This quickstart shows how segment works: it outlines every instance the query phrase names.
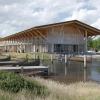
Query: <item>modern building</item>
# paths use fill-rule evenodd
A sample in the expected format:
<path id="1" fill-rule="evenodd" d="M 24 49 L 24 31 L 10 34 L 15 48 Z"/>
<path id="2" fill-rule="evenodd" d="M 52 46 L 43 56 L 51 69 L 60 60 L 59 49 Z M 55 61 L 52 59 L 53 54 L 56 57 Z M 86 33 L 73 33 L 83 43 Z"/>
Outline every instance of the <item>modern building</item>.
<path id="1" fill-rule="evenodd" d="M 100 35 L 100 30 L 93 27 L 77 20 L 73 20 L 71 21 L 63 22 L 51 24 L 39 26 L 28 29 L 17 33 L 0 39 L 0 50 L 8 52 L 44 52 L 55 53 L 53 52 L 60 53 L 79 53 L 87 51 L 87 41 L 88 37 L 99 35 Z"/>

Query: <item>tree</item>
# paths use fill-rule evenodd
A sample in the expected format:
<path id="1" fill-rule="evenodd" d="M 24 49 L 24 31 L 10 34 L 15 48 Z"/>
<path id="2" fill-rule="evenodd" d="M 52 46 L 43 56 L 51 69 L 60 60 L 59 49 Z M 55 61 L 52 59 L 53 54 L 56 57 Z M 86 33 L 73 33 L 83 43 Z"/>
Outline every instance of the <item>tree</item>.
<path id="1" fill-rule="evenodd" d="M 89 37 L 88 40 L 88 49 L 90 49 L 88 50 L 93 49 L 93 41 L 91 37 Z"/>
<path id="2" fill-rule="evenodd" d="M 97 50 L 96 51 L 100 50 L 100 38 L 96 39 L 89 38 L 88 41 L 88 47 L 89 51 L 91 49 Z"/>

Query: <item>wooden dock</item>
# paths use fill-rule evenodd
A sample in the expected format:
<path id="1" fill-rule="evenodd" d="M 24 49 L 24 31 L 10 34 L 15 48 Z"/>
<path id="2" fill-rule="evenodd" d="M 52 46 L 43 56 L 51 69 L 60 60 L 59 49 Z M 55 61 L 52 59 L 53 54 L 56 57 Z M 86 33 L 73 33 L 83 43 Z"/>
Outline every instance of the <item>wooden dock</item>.
<path id="1" fill-rule="evenodd" d="M 14 61 L 16 60 L 12 60 L 10 61 L 0 61 L 0 66 L 9 66 L 7 65 L 12 66 L 39 66 L 40 65 L 40 61 L 38 60 L 27 61 L 25 60 L 18 60 Z"/>
<path id="2" fill-rule="evenodd" d="M 84 62 L 84 57 L 75 56 L 77 57 L 72 57 L 67 60 L 73 61 L 82 62 Z M 87 55 L 86 60 L 87 62 L 91 62 L 92 61 L 92 57 L 88 57 Z"/>
<path id="3" fill-rule="evenodd" d="M 40 69 L 41 70 L 48 69 L 48 67 L 44 66 L 22 66 L 12 67 L 8 67 L 4 66 L 6 67 L 2 66 L 4 67 L 0 67 L 0 70 L 18 70 L 22 69 L 22 68 L 27 70 L 28 69 L 32 69 L 36 70 Z"/>
<path id="4" fill-rule="evenodd" d="M 19 66 L 13 67 L 1 66 L 0 69 L 2 71 L 11 71 L 19 73 L 32 72 L 43 72 L 48 74 L 48 67 L 44 66 Z"/>
<path id="5" fill-rule="evenodd" d="M 3 66 L 6 65 L 4 66 L 9 65 L 13 65 L 19 62 L 20 61 L 0 61 L 0 66 Z"/>

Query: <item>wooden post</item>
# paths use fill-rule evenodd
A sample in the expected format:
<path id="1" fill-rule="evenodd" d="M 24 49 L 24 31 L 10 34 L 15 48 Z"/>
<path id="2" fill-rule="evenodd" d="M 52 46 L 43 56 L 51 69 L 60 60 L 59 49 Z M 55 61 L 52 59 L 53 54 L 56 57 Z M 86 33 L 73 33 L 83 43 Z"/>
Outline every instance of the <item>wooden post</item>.
<path id="1" fill-rule="evenodd" d="M 26 60 L 28 63 L 28 54 L 26 54 Z"/>
<path id="2" fill-rule="evenodd" d="M 68 61 L 67 56 L 65 53 L 65 65 Z"/>
<path id="3" fill-rule="evenodd" d="M 65 77 L 67 74 L 67 67 L 65 63 Z"/>
<path id="4" fill-rule="evenodd" d="M 53 55 L 51 53 L 51 61 L 53 64 Z"/>
<path id="5" fill-rule="evenodd" d="M 22 70 L 24 70 L 22 65 L 21 67 L 21 73 L 22 75 L 24 71 Z"/>
<path id="6" fill-rule="evenodd" d="M 84 68 L 84 73 L 83 77 L 84 75 L 84 80 L 82 81 L 86 82 L 87 78 L 86 68 L 85 70 Z"/>
<path id="7" fill-rule="evenodd" d="M 51 44 L 52 48 L 51 51 L 53 54 L 54 50 L 54 44 Z"/>
<path id="8" fill-rule="evenodd" d="M 92 62 L 92 53 L 91 55 L 91 64 Z"/>
<path id="9" fill-rule="evenodd" d="M 33 52 L 36 52 L 36 44 L 34 42 L 33 48 Z"/>
<path id="10" fill-rule="evenodd" d="M 36 59 L 36 53 L 34 53 L 34 59 Z"/>
<path id="11" fill-rule="evenodd" d="M 42 60 L 44 60 L 44 54 L 42 52 Z"/>
<path id="12" fill-rule="evenodd" d="M 35 59 L 35 53 L 33 53 L 33 59 Z"/>
<path id="13" fill-rule="evenodd" d="M 87 64 L 86 54 L 85 56 L 84 54 L 84 68 L 86 68 Z"/>
<path id="14" fill-rule="evenodd" d="M 84 58 L 84 68 L 86 68 L 87 64 L 87 58 L 86 60 L 87 56 L 86 58 L 87 46 L 87 29 L 85 32 L 85 45 Z"/>

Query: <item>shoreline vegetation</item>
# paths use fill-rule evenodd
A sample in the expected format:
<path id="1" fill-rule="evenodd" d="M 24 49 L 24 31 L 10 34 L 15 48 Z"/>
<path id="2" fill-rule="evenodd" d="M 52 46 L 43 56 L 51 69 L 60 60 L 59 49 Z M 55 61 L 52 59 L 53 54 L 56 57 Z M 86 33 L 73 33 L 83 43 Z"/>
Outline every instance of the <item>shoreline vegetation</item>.
<path id="1" fill-rule="evenodd" d="M 68 84 L 61 83 L 47 79 L 43 79 L 38 77 L 30 77 L 22 76 L 22 75 L 9 72 L 0 72 L 0 100 L 100 100 L 100 84 L 99 84 L 92 82 L 82 82 L 72 83 L 68 85 Z M 35 57 L 33 53 L 33 56 L 30 52 L 27 57 L 27 53 L 11 53 L 7 54 L 9 55 L 14 59 L 21 59 L 19 58 L 27 59 L 28 56 L 28 59 L 33 59 Z M 45 53 L 44 58 L 48 60 L 50 56 L 49 55 Z M 41 58 L 42 60 L 42 53 L 39 54 Z M 98 58 L 100 61 L 100 56 Z M 95 60 L 97 58 L 96 56 Z"/>
<path id="2" fill-rule="evenodd" d="M 38 77 L 27 77 L 20 75 L 9 72 L 0 72 L 0 96 L 0 100 L 100 100 L 100 85 L 96 83 L 90 82 L 83 82 L 73 83 L 68 85 L 50 80 L 43 79 Z M 16 90 L 15 88 L 21 89 L 17 92 L 11 91 L 15 89 Z M 24 86 L 23 83 L 23 79 L 25 83 L 27 80 L 27 84 L 24 83 Z M 3 87 L 1 84 L 1 83 L 3 83 Z M 16 83 L 17 81 L 17 85 Z M 5 82 L 5 86 L 4 84 Z"/>
<path id="3" fill-rule="evenodd" d="M 15 59 L 13 58 L 21 59 L 34 59 L 39 57 L 37 56 L 39 56 L 41 60 L 43 55 L 44 59 L 50 59 L 50 54 L 46 53 L 38 53 L 40 52 L 32 53 L 23 53 L 9 52 L 3 52 L 2 55 L 6 55 L 9 56 L 7 55 L 11 56 L 11 58 Z"/>
<path id="4" fill-rule="evenodd" d="M 3 51 L 2 56 L 6 56 L 11 58 L 11 60 L 16 60 L 20 59 L 18 60 L 22 59 L 27 60 L 38 59 L 39 58 L 41 60 L 45 60 L 50 61 L 51 59 L 51 54 L 47 53 L 38 53 L 40 52 L 34 53 L 20 53 L 12 52 L 4 53 Z M 87 55 L 87 60 L 90 61 L 92 60 L 90 59 L 99 60 L 100 60 L 100 55 L 98 54 L 94 55 L 90 56 L 92 55 Z M 79 61 L 83 61 L 83 57 L 85 57 L 83 55 L 79 55 L 78 57 L 77 55 L 75 56 L 70 58 L 69 56 L 69 60 L 71 60 L 74 61 L 72 60 Z M 54 60 L 57 59 L 57 55 L 55 54 L 53 54 L 53 58 Z M 59 56 L 60 56 L 60 55 L 59 54 Z M 62 56 L 62 58 L 63 58 L 63 57 Z M 92 58 L 91 59 L 91 57 L 92 57 Z"/>

